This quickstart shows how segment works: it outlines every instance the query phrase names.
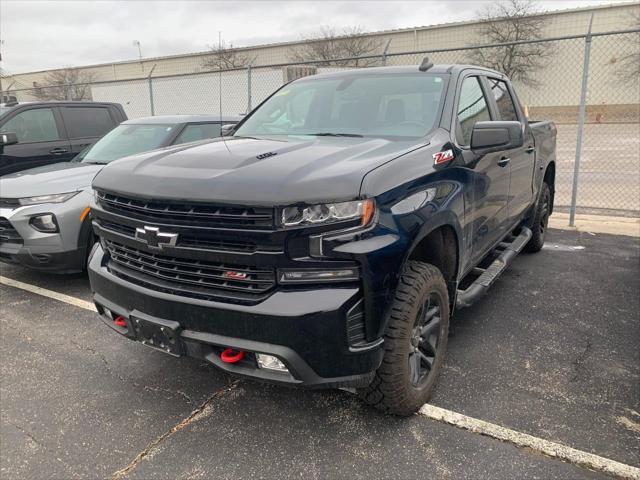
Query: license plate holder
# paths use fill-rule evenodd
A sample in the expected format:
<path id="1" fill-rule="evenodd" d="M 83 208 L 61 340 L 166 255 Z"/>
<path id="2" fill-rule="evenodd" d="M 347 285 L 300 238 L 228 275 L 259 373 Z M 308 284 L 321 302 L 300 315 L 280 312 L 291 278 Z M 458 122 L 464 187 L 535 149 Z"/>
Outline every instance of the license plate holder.
<path id="1" fill-rule="evenodd" d="M 180 335 L 181 325 L 175 321 L 160 319 L 155 319 L 151 320 L 132 316 L 130 320 L 133 328 L 133 332 L 137 341 L 149 347 L 177 357 L 183 356 L 183 347 Z"/>

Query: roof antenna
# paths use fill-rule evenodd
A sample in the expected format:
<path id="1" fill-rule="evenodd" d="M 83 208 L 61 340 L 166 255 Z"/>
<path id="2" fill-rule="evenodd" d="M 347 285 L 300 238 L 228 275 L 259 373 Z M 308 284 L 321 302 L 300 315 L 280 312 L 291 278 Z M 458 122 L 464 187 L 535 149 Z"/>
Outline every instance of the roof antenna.
<path id="1" fill-rule="evenodd" d="M 222 128 L 223 123 L 222 116 L 222 63 L 220 59 L 223 53 L 222 50 L 222 42 L 221 31 L 219 31 L 218 56 L 218 75 L 219 83 L 218 87 L 219 115 L 219 119 L 221 127 Z M 221 137 L 224 145 L 228 153 L 231 154 L 230 150 L 226 142 L 225 136 L 223 135 L 221 130 Z"/>
<path id="2" fill-rule="evenodd" d="M 424 57 L 419 67 L 419 71 L 424 72 L 430 69 L 434 64 L 430 62 L 428 57 Z"/>

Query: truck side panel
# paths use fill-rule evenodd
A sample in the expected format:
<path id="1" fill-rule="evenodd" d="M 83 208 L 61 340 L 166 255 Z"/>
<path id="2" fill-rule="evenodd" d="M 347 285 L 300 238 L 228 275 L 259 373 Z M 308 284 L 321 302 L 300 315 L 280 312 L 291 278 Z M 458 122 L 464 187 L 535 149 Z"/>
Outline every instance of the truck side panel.
<path id="1" fill-rule="evenodd" d="M 548 179 L 550 186 L 552 197 L 552 206 L 555 189 L 554 183 L 555 177 L 556 153 L 556 139 L 557 129 L 555 125 L 552 121 L 535 121 L 529 123 L 535 141 L 536 157 L 536 165 L 533 182 L 534 188 L 534 198 L 538 199 L 538 195 L 545 176 L 548 172 L 552 172 Z"/>

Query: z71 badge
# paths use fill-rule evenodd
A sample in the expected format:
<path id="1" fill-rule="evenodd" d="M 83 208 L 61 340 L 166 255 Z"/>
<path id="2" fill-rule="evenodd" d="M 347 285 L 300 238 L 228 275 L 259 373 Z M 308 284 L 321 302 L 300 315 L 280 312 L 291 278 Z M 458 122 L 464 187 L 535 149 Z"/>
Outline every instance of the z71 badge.
<path id="1" fill-rule="evenodd" d="M 453 150 L 449 149 L 449 150 L 438 152 L 433 154 L 434 161 L 434 165 L 437 165 L 445 163 L 453 159 L 454 155 Z"/>

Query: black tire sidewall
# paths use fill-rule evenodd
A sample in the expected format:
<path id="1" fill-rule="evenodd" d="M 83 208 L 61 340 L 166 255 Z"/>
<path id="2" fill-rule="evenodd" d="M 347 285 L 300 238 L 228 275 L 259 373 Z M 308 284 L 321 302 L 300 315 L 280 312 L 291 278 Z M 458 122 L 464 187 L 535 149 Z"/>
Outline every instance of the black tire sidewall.
<path id="1" fill-rule="evenodd" d="M 414 399 L 421 404 L 425 403 L 430 395 L 438 378 L 443 363 L 447 345 L 449 320 L 448 307 L 448 296 L 438 289 L 439 285 L 428 285 L 423 297 L 418 304 L 411 307 L 413 311 L 411 317 L 413 321 L 406 324 L 408 329 L 406 342 L 407 348 L 403 371 L 406 383 L 410 392 L 414 392 Z M 431 371 L 428 375 L 426 381 L 422 381 L 417 387 L 412 384 L 410 376 L 411 372 L 409 366 L 408 356 L 411 348 L 410 338 L 418 314 L 423 303 L 430 295 L 435 293 L 439 298 L 441 310 L 447 310 L 441 313 L 441 321 L 437 351 Z M 444 288 L 446 293 L 446 285 Z"/>
<path id="2" fill-rule="evenodd" d="M 540 232 L 540 226 L 543 219 L 543 210 L 545 201 L 550 209 L 551 195 L 549 185 L 543 182 L 536 209 L 536 214 L 531 228 L 532 230 L 532 236 L 525 248 L 525 251 L 532 253 L 540 251 L 544 244 L 548 227 L 548 217 L 545 226 L 544 232 Z"/>

